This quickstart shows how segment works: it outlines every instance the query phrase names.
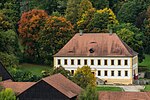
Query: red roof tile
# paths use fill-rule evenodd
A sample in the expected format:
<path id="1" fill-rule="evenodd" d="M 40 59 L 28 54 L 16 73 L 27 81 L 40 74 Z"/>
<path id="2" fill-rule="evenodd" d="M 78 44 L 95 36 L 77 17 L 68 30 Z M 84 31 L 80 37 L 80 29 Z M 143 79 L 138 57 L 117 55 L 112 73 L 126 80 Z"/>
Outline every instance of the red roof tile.
<path id="1" fill-rule="evenodd" d="M 150 92 L 99 92 L 99 100 L 150 100 Z"/>
<path id="2" fill-rule="evenodd" d="M 36 83 L 34 82 L 14 82 L 6 81 L 2 81 L 4 82 L 0 82 L 0 86 L 4 87 L 5 88 L 10 88 L 16 93 L 17 93 L 18 96 L 20 94 L 30 87 Z"/>
<path id="3" fill-rule="evenodd" d="M 73 82 L 68 79 L 62 75 L 60 74 L 56 74 L 42 79 L 43 80 L 49 84 L 62 93 L 68 97 L 71 98 L 80 94 L 82 90 L 82 88 L 77 85 Z"/>
<path id="4" fill-rule="evenodd" d="M 134 51 L 118 37 L 115 33 L 111 34 L 105 33 L 84 33 L 81 37 L 78 32 L 61 50 L 53 56 L 61 56 L 59 57 L 68 56 L 134 56 L 138 54 Z M 92 48 L 95 51 L 92 53 L 91 54 L 89 50 Z"/>

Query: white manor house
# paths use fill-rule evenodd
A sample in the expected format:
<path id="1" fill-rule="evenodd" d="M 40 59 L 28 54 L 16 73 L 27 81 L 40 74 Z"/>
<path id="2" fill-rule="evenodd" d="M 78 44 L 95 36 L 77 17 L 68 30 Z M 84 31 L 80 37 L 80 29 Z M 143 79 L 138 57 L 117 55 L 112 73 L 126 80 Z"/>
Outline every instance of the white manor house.
<path id="1" fill-rule="evenodd" d="M 114 33 L 110 34 L 111 33 L 87 33 L 81 34 L 83 33 L 77 33 L 59 52 L 54 55 L 54 66 L 57 67 L 62 66 L 67 70 L 71 71 L 71 73 L 75 73 L 78 67 L 83 67 L 81 66 L 88 65 L 92 69 L 92 73 L 94 73 L 97 78 L 101 79 L 107 83 L 105 84 L 111 84 L 115 83 L 120 84 L 132 84 L 134 79 L 134 76 L 138 75 L 138 54 L 134 51 Z"/>

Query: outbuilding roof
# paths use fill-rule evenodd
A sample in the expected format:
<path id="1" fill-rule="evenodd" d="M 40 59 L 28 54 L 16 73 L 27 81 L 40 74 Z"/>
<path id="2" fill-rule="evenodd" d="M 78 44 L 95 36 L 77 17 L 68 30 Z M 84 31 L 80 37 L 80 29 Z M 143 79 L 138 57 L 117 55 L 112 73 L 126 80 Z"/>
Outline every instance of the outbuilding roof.
<path id="1" fill-rule="evenodd" d="M 14 82 L 6 81 L 0 82 L 0 86 L 4 87 L 5 88 L 10 88 L 18 95 L 22 94 L 22 93 L 30 88 L 35 87 L 33 86 L 37 84 L 42 81 L 43 81 L 47 83 L 51 86 L 56 89 L 63 94 L 69 98 L 71 98 L 79 95 L 82 90 L 82 88 L 77 85 L 73 82 L 68 79 L 61 74 L 54 74 L 56 75 L 49 76 L 40 80 L 41 81 L 35 82 Z"/>
<path id="2" fill-rule="evenodd" d="M 137 53 L 133 50 L 124 42 L 114 33 L 111 34 L 107 33 L 83 33 L 81 36 L 78 32 L 77 34 L 75 34 L 73 38 L 57 53 L 53 56 L 56 57 L 65 57 L 69 56 L 74 57 L 82 57 L 91 56 L 95 57 L 106 56 L 130 56 L 128 57 L 137 55 Z"/>
<path id="3" fill-rule="evenodd" d="M 150 92 L 99 92 L 99 99 L 97 100 L 150 100 Z"/>

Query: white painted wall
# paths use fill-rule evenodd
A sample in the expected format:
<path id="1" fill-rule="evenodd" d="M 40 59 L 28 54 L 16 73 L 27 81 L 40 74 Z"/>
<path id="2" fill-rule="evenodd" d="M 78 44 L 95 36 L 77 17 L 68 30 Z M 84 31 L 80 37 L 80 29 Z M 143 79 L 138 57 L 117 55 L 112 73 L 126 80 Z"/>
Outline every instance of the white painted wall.
<path id="1" fill-rule="evenodd" d="M 132 69 L 131 68 L 132 63 L 131 65 L 131 57 L 110 57 L 112 58 L 108 57 L 54 57 L 54 65 L 55 67 L 59 67 L 60 65 L 59 66 L 57 61 L 58 61 L 59 58 L 61 61 L 61 66 L 62 66 L 67 70 L 75 70 L 79 67 L 85 66 L 84 65 L 84 59 L 87 59 L 88 64 L 87 65 L 91 67 L 92 70 L 96 70 L 96 75 L 96 77 L 103 78 L 117 79 L 121 79 L 123 78 L 127 79 L 131 78 L 132 74 L 131 76 L 132 73 L 131 72 Z M 77 65 L 77 60 L 80 59 L 81 61 L 81 65 Z M 107 70 L 108 72 L 108 76 L 104 76 L 104 71 Z M 106 59 L 108 63 L 107 67 L 105 64 L 104 66 L 104 62 L 105 58 Z M 99 70 L 101 70 L 101 76 L 97 76 L 98 74 L 97 70 L 98 71 Z M 66 65 L 64 65 L 64 61 L 66 58 L 68 61 L 67 60 L 68 64 Z M 111 70 L 114 70 L 114 74 L 116 75 L 112 76 L 111 75 Z M 74 59 L 74 65 L 71 65 L 71 59 Z M 91 65 L 91 59 L 95 60 L 94 61 L 94 65 Z M 101 65 L 98 65 L 98 59 L 102 60 L 101 61 Z M 114 65 L 111 65 L 111 59 L 115 60 L 114 61 Z M 125 65 L 124 62 L 126 60 L 128 60 L 128 65 Z M 118 60 L 121 60 L 121 65 L 118 65 Z M 121 76 L 118 76 L 118 71 L 121 71 Z M 125 76 L 125 71 L 128 71 L 128 76 Z M 135 64 L 134 66 L 136 66 Z"/>

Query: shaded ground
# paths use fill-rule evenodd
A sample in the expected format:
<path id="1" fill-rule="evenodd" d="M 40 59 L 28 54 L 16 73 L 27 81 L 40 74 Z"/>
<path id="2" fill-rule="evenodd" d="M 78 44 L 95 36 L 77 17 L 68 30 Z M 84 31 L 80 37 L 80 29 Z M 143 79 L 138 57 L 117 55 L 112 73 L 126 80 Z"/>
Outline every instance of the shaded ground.
<path id="1" fill-rule="evenodd" d="M 41 76 L 41 71 L 45 70 L 46 71 L 51 71 L 52 67 L 48 66 L 39 65 L 31 64 L 25 64 L 27 63 L 19 65 L 20 69 L 23 70 L 29 71 L 33 73 L 34 75 Z"/>
<path id="2" fill-rule="evenodd" d="M 146 53 L 145 58 L 142 63 L 139 63 L 139 72 L 141 72 L 150 71 L 150 55 L 147 55 Z"/>

